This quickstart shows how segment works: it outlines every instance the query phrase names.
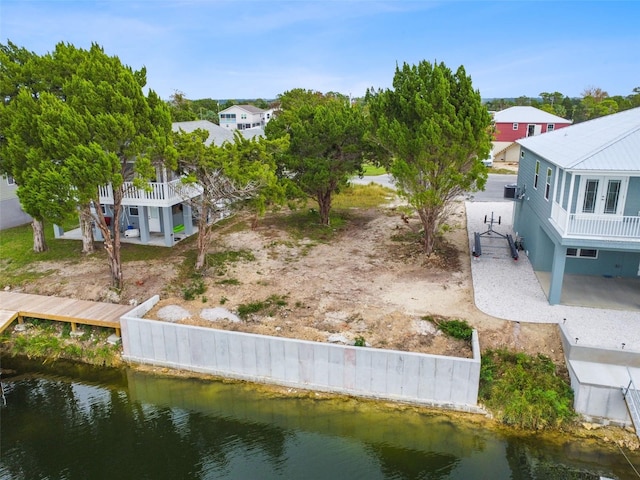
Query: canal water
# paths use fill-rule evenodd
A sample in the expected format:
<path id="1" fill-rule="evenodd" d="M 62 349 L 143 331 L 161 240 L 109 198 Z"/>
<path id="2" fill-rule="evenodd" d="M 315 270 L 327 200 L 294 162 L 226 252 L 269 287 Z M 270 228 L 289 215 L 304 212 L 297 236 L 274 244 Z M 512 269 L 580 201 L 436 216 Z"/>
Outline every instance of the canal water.
<path id="1" fill-rule="evenodd" d="M 6 405 L 1 408 L 0 479 L 358 479 L 495 479 L 540 480 L 559 479 L 638 478 L 620 450 L 566 437 L 553 439 L 538 436 L 518 437 L 490 430 L 459 418 L 410 407 L 393 407 L 388 404 L 344 398 L 302 398 L 276 394 L 268 389 L 249 384 L 159 376 L 128 369 L 98 369 L 76 364 L 36 365 L 4 357 L 1 367 L 12 370 L 12 376 L 3 378 Z M 634 465 L 640 465 L 640 455 L 625 452 Z"/>

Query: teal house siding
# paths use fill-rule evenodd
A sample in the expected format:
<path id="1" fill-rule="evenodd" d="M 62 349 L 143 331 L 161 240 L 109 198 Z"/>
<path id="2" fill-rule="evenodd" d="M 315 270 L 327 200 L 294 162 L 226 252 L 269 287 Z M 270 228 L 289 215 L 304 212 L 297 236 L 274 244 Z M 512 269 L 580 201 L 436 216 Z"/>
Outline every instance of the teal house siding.
<path id="1" fill-rule="evenodd" d="M 568 127 L 561 132 L 552 132 L 520 140 L 521 154 L 514 211 L 514 231 L 523 241 L 526 253 L 535 271 L 552 272 L 548 299 L 552 305 L 560 302 L 564 275 L 581 275 L 640 278 L 640 149 L 640 107 Z"/>

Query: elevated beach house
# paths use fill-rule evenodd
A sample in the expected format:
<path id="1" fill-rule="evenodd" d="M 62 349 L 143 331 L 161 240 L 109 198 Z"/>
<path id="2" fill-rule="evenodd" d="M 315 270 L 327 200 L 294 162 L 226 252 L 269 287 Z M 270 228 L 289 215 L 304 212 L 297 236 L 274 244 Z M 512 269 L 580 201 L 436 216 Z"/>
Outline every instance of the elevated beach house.
<path id="1" fill-rule="evenodd" d="M 120 225 L 111 227 L 121 229 L 123 242 L 146 244 L 171 247 L 180 240 L 197 233 L 197 224 L 189 200 L 197 197 L 202 193 L 199 185 L 184 186 L 177 172 L 167 170 L 163 165 L 156 168 L 156 179 L 148 184 L 148 189 L 137 189 L 132 182 L 125 182 Z M 210 133 L 206 143 L 220 145 L 226 141 L 233 142 L 233 132 L 232 132 L 204 119 L 199 121 L 177 122 L 172 125 L 174 131 L 181 129 L 188 133 L 202 128 Z M 108 221 L 113 217 L 113 192 L 110 185 L 99 186 L 100 206 Z M 81 238 L 80 228 L 65 233 L 60 226 L 54 226 L 56 238 Z M 94 226 L 94 238 L 101 242 L 102 236 L 98 228 Z"/>
<path id="2" fill-rule="evenodd" d="M 521 237 L 535 271 L 550 272 L 549 303 L 557 305 L 560 301 L 564 276 L 568 274 L 640 278 L 640 107 L 517 141 L 521 148 L 514 214 L 514 231 Z"/>

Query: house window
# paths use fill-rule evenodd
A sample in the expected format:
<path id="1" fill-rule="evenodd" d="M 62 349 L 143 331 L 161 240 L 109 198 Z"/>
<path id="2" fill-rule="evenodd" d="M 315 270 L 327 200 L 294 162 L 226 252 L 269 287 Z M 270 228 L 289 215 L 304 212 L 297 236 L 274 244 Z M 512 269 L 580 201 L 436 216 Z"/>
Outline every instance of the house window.
<path id="1" fill-rule="evenodd" d="M 538 185 L 539 176 L 540 166 L 540 161 L 536 161 L 535 171 L 534 180 L 534 185 L 533 183 L 534 189 L 537 189 Z"/>
<path id="2" fill-rule="evenodd" d="M 550 188 L 551 184 L 552 170 L 551 168 L 547 168 L 546 176 L 545 195 L 544 195 L 546 200 L 548 200 L 550 195 Z"/>
<path id="3" fill-rule="evenodd" d="M 129 209 L 129 215 L 132 216 L 138 216 L 139 214 L 138 207 L 132 206 L 130 206 Z"/>
<path id="4" fill-rule="evenodd" d="M 567 248 L 566 256 L 569 257 L 582 258 L 597 259 L 598 255 L 598 250 L 594 249 L 574 248 Z"/>
<path id="5" fill-rule="evenodd" d="M 247 115 L 243 113 L 242 115 L 241 113 L 241 119 L 246 120 L 247 116 Z"/>
<path id="6" fill-rule="evenodd" d="M 521 158 L 524 158 L 525 156 L 525 152 L 523 151 L 522 150 L 520 154 Z"/>
<path id="7" fill-rule="evenodd" d="M 516 129 L 517 131 L 519 127 L 518 123 L 513 123 L 513 127 L 511 128 L 515 131 Z"/>
<path id="8" fill-rule="evenodd" d="M 597 193 L 599 182 L 597 179 L 587 179 L 586 181 L 584 197 L 583 202 L 582 213 L 594 213 L 596 204 L 597 197 Z"/>
<path id="9" fill-rule="evenodd" d="M 536 133 L 536 128 L 535 130 L 536 125 L 534 124 L 529 124 L 527 127 L 527 137 L 532 136 L 534 136 Z"/>
<path id="10" fill-rule="evenodd" d="M 605 199 L 604 210 L 604 214 L 616 214 L 618 206 L 618 200 L 620 196 L 621 184 L 621 180 L 608 180 L 607 191 Z"/>
<path id="11" fill-rule="evenodd" d="M 547 132 L 550 132 L 554 130 L 555 126 L 554 124 L 547 124 Z"/>

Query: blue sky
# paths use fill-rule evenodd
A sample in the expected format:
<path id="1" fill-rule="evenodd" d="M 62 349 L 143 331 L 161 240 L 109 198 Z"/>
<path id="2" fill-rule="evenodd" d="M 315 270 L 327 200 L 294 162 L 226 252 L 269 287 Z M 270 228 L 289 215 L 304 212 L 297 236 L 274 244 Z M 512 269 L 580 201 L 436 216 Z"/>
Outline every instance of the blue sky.
<path id="1" fill-rule="evenodd" d="M 577 97 L 588 87 L 600 87 L 611 95 L 627 95 L 640 85 L 640 2 L 634 1 L 454 1 L 406 0 L 370 1 L 360 0 L 284 1 L 262 0 L 146 0 L 140 1 L 0 0 L 0 43 L 9 40 L 39 54 L 50 52 L 60 40 L 87 49 L 93 41 L 135 69 L 147 66 L 149 86 L 166 99 L 177 89 L 191 99 L 208 98 L 272 98 L 293 88 L 341 92 L 355 97 L 364 95 L 367 87 L 390 88 L 396 64 L 441 61 L 453 69 L 463 65 L 483 97 L 537 96 L 541 92 L 558 92 Z"/>

